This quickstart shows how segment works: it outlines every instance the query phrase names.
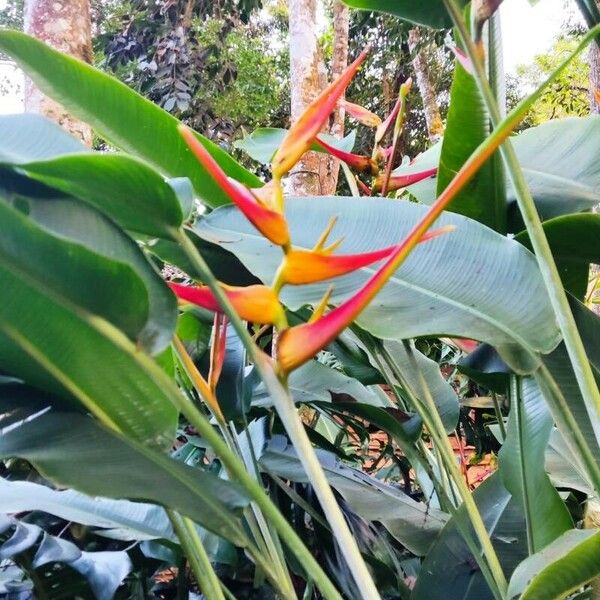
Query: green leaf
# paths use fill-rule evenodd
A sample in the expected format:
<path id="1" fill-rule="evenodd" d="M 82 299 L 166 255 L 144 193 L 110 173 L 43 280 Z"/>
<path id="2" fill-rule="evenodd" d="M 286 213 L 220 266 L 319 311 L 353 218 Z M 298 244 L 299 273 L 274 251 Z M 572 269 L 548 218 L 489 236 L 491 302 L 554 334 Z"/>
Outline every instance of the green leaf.
<path id="1" fill-rule="evenodd" d="M 446 600 L 451 592 L 451 600 L 480 600 L 492 598 L 491 593 L 473 556 L 463 538 L 458 526 L 458 521 L 467 522 L 466 513 L 461 506 L 458 515 L 450 520 L 422 564 L 412 596 L 412 600 Z M 527 545 L 524 533 L 524 518 L 519 505 L 503 486 L 500 476 L 494 473 L 475 490 L 474 498 L 490 536 L 504 571 L 508 576 L 527 555 Z"/>
<path id="2" fill-rule="evenodd" d="M 167 177 L 188 177 L 197 193 L 210 207 L 228 203 L 229 199 L 200 165 L 189 150 L 177 131 L 178 120 L 119 81 L 81 61 L 60 53 L 41 42 L 20 32 L 4 30 L 0 32 L 0 49 L 12 57 L 42 91 L 63 105 L 70 113 L 91 125 L 97 133 L 113 145 L 148 162 Z M 260 180 L 242 167 L 216 145 L 197 133 L 199 139 L 228 175 L 252 187 L 261 186 Z"/>
<path id="3" fill-rule="evenodd" d="M 425 555 L 445 521 L 446 515 L 412 499 L 395 487 L 384 484 L 360 471 L 342 464 L 333 454 L 319 450 L 317 454 L 330 485 L 340 493 L 353 511 L 367 520 L 377 520 L 399 541 L 410 551 L 418 555 Z M 277 436 L 272 439 L 260 458 L 259 463 L 266 471 L 292 481 L 308 483 L 308 478 L 294 450 L 287 443 L 287 439 L 282 436 Z"/>
<path id="4" fill-rule="evenodd" d="M 111 322 L 142 347 L 154 352 L 160 352 L 170 343 L 177 316 L 176 299 L 133 241 L 109 220 L 91 208 L 69 199 L 57 198 L 46 200 L 18 197 L 13 199 L 14 207 L 0 198 L 0 262 L 11 265 L 11 269 L 36 282 L 38 286 L 92 314 L 99 316 Z"/>
<path id="5" fill-rule="evenodd" d="M 475 78 L 464 69 L 456 60 L 450 96 L 450 102 L 438 170 L 437 183 L 437 196 L 441 194 L 467 160 L 490 133 L 490 123 L 484 100 L 479 92 Z M 495 178 L 496 170 L 493 157 L 485 163 L 471 180 L 453 199 L 450 207 L 452 211 L 472 218 L 503 234 L 506 227 L 506 199 L 497 190 Z"/>
<path id="6" fill-rule="evenodd" d="M 451 27 L 452 22 L 444 6 L 443 0 L 429 0 L 426 2 L 416 2 L 413 0 L 344 0 L 344 3 L 354 8 L 369 11 L 383 12 L 391 14 L 408 21 L 417 24 L 440 29 Z"/>
<path id="7" fill-rule="evenodd" d="M 239 140 L 235 140 L 233 146 L 243 151 L 256 161 L 266 165 L 271 163 L 271 159 L 281 144 L 288 130 L 280 128 L 258 128 L 250 134 Z M 354 146 L 357 131 L 353 130 L 342 139 L 337 138 L 328 134 L 320 134 L 324 141 L 337 148 L 346 152 L 351 152 Z M 311 148 L 315 151 L 324 152 L 323 148 L 317 144 L 313 144 Z"/>
<path id="8" fill-rule="evenodd" d="M 592 213 L 580 213 L 567 215 L 548 220 L 543 224 L 545 233 L 548 240 L 564 286 L 571 293 L 579 299 L 583 299 L 587 291 L 590 263 L 599 264 L 600 258 L 600 214 Z M 531 244 L 527 232 L 523 231 L 514 238 L 531 250 Z"/>
<path id="9" fill-rule="evenodd" d="M 249 502 L 237 486 L 210 473 L 182 464 L 159 451 L 148 448 L 133 439 L 101 427 L 95 420 L 84 414 L 66 411 L 46 396 L 36 397 L 36 393 L 13 386 L 0 386 L 0 425 L 4 425 L 2 417 L 8 415 L 18 406 L 22 416 L 20 420 L 2 428 L 0 439 L 0 456 L 5 457 L 19 457 L 29 461 L 47 478 L 60 485 L 74 488 L 88 495 L 149 501 L 178 511 L 215 533 L 223 536 L 235 544 L 245 546 L 247 539 L 237 515 Z"/>
<path id="10" fill-rule="evenodd" d="M 0 117 L 0 163 L 46 185 L 78 198 L 92 205 L 127 229 L 148 235 L 172 237 L 172 232 L 182 224 L 183 218 L 182 209 L 175 189 L 158 173 L 143 162 L 127 155 L 92 152 L 67 134 L 61 127 L 37 115 L 21 114 Z M 183 183 L 177 183 L 180 189 Z"/>
<path id="11" fill-rule="evenodd" d="M 154 364 L 144 353 L 109 323 L 74 303 L 72 298 L 67 298 L 48 288 L 47 282 L 39 273 L 23 267 L 23 263 L 14 259 L 10 254 L 2 253 L 0 257 L 0 286 L 4 291 L 3 301 L 0 305 L 0 362 L 4 371 L 16 376 L 44 390 L 53 390 L 66 397 L 75 397 L 104 423 L 124 432 L 138 440 L 161 446 L 171 446 L 177 420 L 177 413 L 162 383 L 148 373 L 148 365 Z M 88 278 L 78 281 L 73 287 L 91 286 L 95 281 Z M 8 239 L 3 232 L 2 240 Z"/>
<path id="12" fill-rule="evenodd" d="M 544 457 L 553 425 L 553 420 L 547 408 L 542 395 L 535 381 L 530 378 L 518 379 L 516 398 L 511 396 L 511 409 L 507 426 L 506 438 L 499 453 L 499 472 L 505 487 L 519 503 L 526 518 L 527 534 L 531 553 L 538 552 L 574 525 L 565 505 L 556 491 L 544 469 Z"/>
<path id="13" fill-rule="evenodd" d="M 505 359 L 518 370 L 524 371 L 536 367 L 517 356 L 519 346 L 530 352 L 550 352 L 559 341 L 559 334 L 541 277 L 533 255 L 517 243 L 494 232 L 479 223 L 452 213 L 444 213 L 435 226 L 454 224 L 456 231 L 419 245 L 357 321 L 360 326 L 380 338 L 397 340 L 429 335 L 446 335 L 487 341 L 497 347 Z M 366 252 L 398 243 L 427 211 L 426 207 L 406 202 L 383 198 L 319 197 L 318 201 L 312 198 L 289 198 L 286 210 L 294 247 L 311 249 L 333 214 L 338 216 L 332 239 L 341 237 L 345 240 L 338 253 Z M 271 282 L 281 260 L 281 252 L 263 239 L 236 209 L 227 207 L 215 211 L 197 223 L 195 230 L 201 237 L 230 251 L 252 272 L 264 282 Z M 293 311 L 306 304 L 317 304 L 332 281 L 306 286 L 287 286 L 282 293 L 283 300 Z M 354 294 L 377 269 L 375 265 L 334 280 L 332 303 L 337 304 Z"/>
<path id="14" fill-rule="evenodd" d="M 600 115 L 581 118 L 569 118 L 551 121 L 524 131 L 511 139 L 525 177 L 541 217 L 546 220 L 566 214 L 587 210 L 600 203 L 600 165 L 596 158 L 600 153 Z M 441 144 L 437 144 L 416 158 L 414 162 L 396 169 L 393 174 L 407 174 L 436 166 L 436 160 Z M 510 181 L 507 181 L 508 227 L 509 232 L 519 232 L 524 228 L 516 202 L 516 197 Z M 422 203 L 430 205 L 435 201 L 435 179 L 431 178 L 408 187 L 408 190 Z"/>
<path id="15" fill-rule="evenodd" d="M 517 568 L 510 580 L 507 598 L 511 599 L 518 597 L 522 600 L 558 600 L 567 596 L 600 574 L 600 530 L 571 530 L 565 533 L 548 547 L 523 561 Z"/>
<path id="16" fill-rule="evenodd" d="M 0 478 L 0 513 L 17 513 L 33 511 L 42 511 L 83 525 L 100 528 L 95 533 L 124 541 L 147 540 L 161 538 L 171 538 L 174 534 L 167 515 L 163 508 L 155 505 L 125 500 L 114 500 L 102 497 L 92 497 L 73 490 L 55 490 L 47 486 L 27 481 L 12 481 Z"/>
<path id="17" fill-rule="evenodd" d="M 382 406 L 381 398 L 375 394 L 355 379 L 316 361 L 310 361 L 290 374 L 288 384 L 294 402 L 298 403 L 321 402 L 331 402 L 337 399 L 353 400 L 359 402 L 376 406 Z M 253 406 L 271 406 L 272 402 L 262 381 L 256 388 L 253 395 Z"/>

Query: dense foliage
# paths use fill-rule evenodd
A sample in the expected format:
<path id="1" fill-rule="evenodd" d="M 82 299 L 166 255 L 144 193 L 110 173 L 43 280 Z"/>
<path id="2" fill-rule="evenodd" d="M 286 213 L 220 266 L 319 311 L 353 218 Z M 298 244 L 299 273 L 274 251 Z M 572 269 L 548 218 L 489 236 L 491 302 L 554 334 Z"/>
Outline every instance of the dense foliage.
<path id="1" fill-rule="evenodd" d="M 360 54 L 290 128 L 257 129 L 236 144 L 262 165 L 266 183 L 229 156 L 208 137 L 184 126 L 166 108 L 198 120 L 208 135 L 220 108 L 235 131 L 236 110 L 256 124 L 268 113 L 263 83 L 248 76 L 260 67 L 282 85 L 272 58 L 260 52 L 261 30 L 248 46 L 238 3 L 190 20 L 192 44 L 219 42 L 218 53 L 190 56 L 185 75 L 177 71 L 144 79 L 162 40 L 169 47 L 181 6 L 151 14 L 133 36 L 143 48 L 136 63 L 114 61 L 113 67 L 156 104 L 104 72 L 59 53 L 15 30 L 0 32 L 0 46 L 48 94 L 58 99 L 118 152 L 91 151 L 51 122 L 29 114 L 0 117 L 0 583 L 8 590 L 40 598 L 562 599 L 589 595 L 589 582 L 600 575 L 600 531 L 581 527 L 586 506 L 600 491 L 600 318 L 585 303 L 590 263 L 599 263 L 600 216 L 589 210 L 600 202 L 600 116 L 561 118 L 511 135 L 600 30 L 591 31 L 504 119 L 502 62 L 497 52 L 497 15 L 478 12 L 467 22 L 458 1 L 352 0 L 350 4 L 373 11 L 377 7 L 392 14 L 359 16 L 362 39 L 383 36 L 402 46 L 408 21 L 423 27 L 454 27 L 460 58 L 453 67 L 444 139 L 417 156 L 419 127 L 412 82 L 400 61 L 393 66 L 388 98 L 368 98 L 386 63 L 383 44 Z M 344 162 L 349 196 L 288 198 L 284 178 L 307 150 L 326 151 Z M 319 135 L 349 83 L 349 115 L 359 124 L 343 141 Z M 230 51 L 247 62 L 232 84 L 202 95 L 206 64 L 224 77 Z M 161 31 L 145 47 L 137 36 L 148 21 Z M 489 465 L 477 472 L 470 469 L 465 443 Z M 450 71 L 442 50 L 432 50 L 442 72 Z M 196 86 L 188 99 L 175 82 Z M 440 43 L 434 32 L 423 35 L 427 44 Z M 190 107 L 210 107 L 202 118 Z"/>

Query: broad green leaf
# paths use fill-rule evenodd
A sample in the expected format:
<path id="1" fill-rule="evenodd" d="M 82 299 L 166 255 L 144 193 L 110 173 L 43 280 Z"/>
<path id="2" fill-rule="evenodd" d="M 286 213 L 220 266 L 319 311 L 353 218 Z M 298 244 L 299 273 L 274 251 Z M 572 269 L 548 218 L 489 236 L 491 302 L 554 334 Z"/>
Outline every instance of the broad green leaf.
<path id="1" fill-rule="evenodd" d="M 0 198 L 0 260 L 9 262 L 25 276 L 37 281 L 41 287 L 85 310 L 111 322 L 142 347 L 152 352 L 160 352 L 169 344 L 175 325 L 177 313 L 175 298 L 135 243 L 108 219 L 94 210 L 73 200 L 61 198 L 45 199 L 17 197 L 13 198 L 13 206 Z"/>
<path id="2" fill-rule="evenodd" d="M 396 16 L 404 20 L 417 24 L 435 28 L 448 28 L 452 26 L 452 22 L 444 6 L 443 0 L 413 1 L 415 0 L 344 0 L 344 2 L 351 7 L 367 11 L 385 12 Z"/>
<path id="3" fill-rule="evenodd" d="M 525 177 L 541 217 L 546 220 L 566 214 L 587 210 L 600 203 L 600 165 L 596 158 L 600 151 L 600 115 L 581 118 L 570 118 L 551 121 L 524 131 L 511 139 Z M 437 144 L 426 152 L 418 156 L 412 164 L 399 167 L 393 174 L 406 174 L 436 166 L 435 160 L 441 144 Z M 507 180 L 508 231 L 518 232 L 524 229 L 512 185 Z M 436 197 L 433 177 L 417 184 L 412 185 L 407 189 L 423 204 L 432 204 Z M 452 203 L 448 210 L 454 210 Z"/>
<path id="4" fill-rule="evenodd" d="M 380 397 L 375 394 L 356 380 L 343 373 L 316 361 L 310 361 L 290 374 L 288 384 L 294 402 L 298 403 L 321 402 L 331 402 L 337 399 L 350 400 L 375 406 L 381 406 L 382 402 Z M 271 406 L 272 402 L 262 381 L 253 392 L 253 405 L 260 406 Z"/>
<path id="5" fill-rule="evenodd" d="M 505 487 L 519 504 L 526 518 L 527 533 L 531 553 L 538 552 L 574 525 L 565 505 L 556 491 L 544 469 L 544 457 L 553 425 L 553 421 L 538 387 L 534 380 L 526 378 L 521 381 L 519 377 L 517 398 L 511 398 L 511 409 L 507 426 L 506 437 L 499 454 L 499 472 Z"/>
<path id="6" fill-rule="evenodd" d="M 360 326 L 380 338 L 397 340 L 428 335 L 447 335 L 489 341 L 517 370 L 526 371 L 534 366 L 515 354 L 518 346 L 529 352 L 550 352 L 561 339 L 534 256 L 520 245 L 467 218 L 451 213 L 444 213 L 435 226 L 452 224 L 458 227 L 455 231 L 418 246 L 357 321 Z M 344 238 L 338 253 L 366 252 L 398 243 L 425 213 L 427 208 L 413 203 L 382 198 L 320 197 L 317 202 L 312 198 L 290 198 L 286 210 L 294 247 L 311 249 L 333 215 L 339 216 L 331 239 Z M 281 260 L 281 252 L 261 237 L 236 209 L 227 207 L 214 211 L 196 224 L 195 231 L 206 240 L 220 245 L 237 256 L 246 267 L 264 282 L 271 283 Z M 354 294 L 377 269 L 377 264 L 337 279 L 313 285 L 285 287 L 282 294 L 283 300 L 293 311 L 304 305 L 318 303 L 330 284 L 335 283 L 331 303 L 336 304 Z"/>
<path id="7" fill-rule="evenodd" d="M 233 145 L 247 154 L 253 159 L 262 164 L 270 164 L 273 156 L 283 140 L 288 130 L 280 128 L 258 128 L 250 134 L 239 140 L 235 141 Z M 346 152 L 351 152 L 354 146 L 357 131 L 353 130 L 342 139 L 326 134 L 320 134 L 324 141 L 337 148 Z M 312 149 L 321 152 L 325 151 L 317 144 L 313 144 Z"/>
<path id="8" fill-rule="evenodd" d="M 545 455 L 545 468 L 554 486 L 558 488 L 568 488 L 578 490 L 590 496 L 593 496 L 593 487 L 587 479 L 585 472 L 581 467 L 578 460 L 573 454 L 558 429 L 554 428 L 550 434 L 550 438 Z"/>
<path id="9" fill-rule="evenodd" d="M 177 413 L 163 386 L 145 367 L 151 360 L 119 331 L 107 322 L 77 306 L 71 301 L 49 290 L 43 279 L 33 277 L 13 259 L 5 254 L 0 256 L 0 285 L 4 293 L 0 309 L 0 362 L 4 371 L 18 377 L 43 390 L 52 390 L 66 397 L 75 397 L 104 423 L 136 439 L 153 445 L 168 446 L 172 443 L 177 421 Z M 91 285 L 88 279 L 76 285 Z"/>
<path id="10" fill-rule="evenodd" d="M 19 457 L 29 461 L 47 478 L 60 485 L 71 487 L 89 495 L 134 500 L 150 501 L 176 510 L 190 517 L 199 524 L 241 546 L 246 545 L 246 536 L 237 515 L 249 502 L 237 486 L 210 473 L 183 464 L 158 451 L 144 446 L 133 439 L 101 427 L 95 420 L 84 414 L 66 411 L 46 397 L 35 398 L 35 392 L 29 392 L 25 403 L 22 390 L 16 395 L 14 386 L 0 386 L 0 424 L 4 425 L 2 417 L 7 415 L 10 423 L 10 412 L 19 407 L 25 418 L 3 427 L 0 439 L 0 456 L 5 457 Z"/>
<path id="11" fill-rule="evenodd" d="M 4 30 L 0 34 L 0 49 L 12 57 L 43 92 L 63 105 L 70 113 L 91 125 L 97 133 L 113 145 L 148 162 L 167 177 L 188 177 L 197 193 L 210 207 L 228 203 L 228 198 L 194 158 L 177 131 L 178 120 L 119 81 L 83 62 L 54 50 L 41 42 L 20 32 Z M 261 186 L 260 180 L 244 169 L 215 144 L 198 134 L 199 139 L 226 172 L 230 176 L 250 186 Z"/>
<path id="12" fill-rule="evenodd" d="M 523 600 L 558 600 L 564 598 L 600 574 L 600 529 L 572 530 L 565 533 L 548 547 L 523 561 L 517 568 L 511 577 L 507 595 L 507 599 L 519 598 Z"/>
<path id="13" fill-rule="evenodd" d="M 0 117 L 0 163 L 13 168 L 33 179 L 91 204 L 110 217 L 123 227 L 144 234 L 171 237 L 173 231 L 181 225 L 183 218 L 181 206 L 174 188 L 159 174 L 142 161 L 126 155 L 92 152 L 67 134 L 61 127 L 37 115 L 21 114 Z"/>
<path id="14" fill-rule="evenodd" d="M 600 214 L 592 213 L 581 213 L 561 216 L 549 220 L 543 223 L 545 233 L 549 243 L 563 283 L 566 289 L 579 299 L 583 299 L 587 291 L 590 263 L 600 264 Z M 523 231 L 514 238 L 531 250 L 531 244 L 527 232 Z"/>
<path id="15" fill-rule="evenodd" d="M 330 485 L 339 492 L 354 512 L 366 519 L 379 521 L 392 535 L 410 551 L 418 555 L 425 555 L 446 520 L 446 515 L 412 499 L 395 487 L 384 484 L 376 479 L 343 464 L 331 453 L 318 450 L 317 454 Z M 260 466 L 268 472 L 293 481 L 307 483 L 308 479 L 294 450 L 287 445 L 287 439 L 282 436 L 277 436 L 271 440 L 259 459 Z"/>
<path id="16" fill-rule="evenodd" d="M 455 61 L 454 75 L 450 95 L 450 102 L 438 169 L 437 184 L 437 196 L 444 190 L 467 160 L 490 133 L 490 123 L 488 113 L 474 77 L 466 71 L 459 62 Z M 497 188 L 495 177 L 497 172 L 496 161 L 493 157 L 485 163 L 467 185 L 456 195 L 450 206 L 450 210 L 474 219 L 501 233 L 505 231 L 506 221 L 506 201 Z"/>
<path id="17" fill-rule="evenodd" d="M 412 596 L 412 600 L 447 600 L 450 592 L 452 600 L 484 600 L 493 597 L 477 564 L 462 536 L 458 526 L 458 519 L 468 522 L 463 508 L 459 508 L 459 517 L 453 517 L 448 523 L 422 564 Z M 525 521 L 519 505 L 504 487 L 499 476 L 495 473 L 474 491 L 474 498 L 490 536 L 505 574 L 509 575 L 527 555 L 527 545 L 524 533 Z"/>
<path id="18" fill-rule="evenodd" d="M 125 541 L 145 540 L 174 537 L 173 531 L 167 515 L 160 506 L 125 500 L 115 500 L 103 497 L 92 497 L 73 490 L 55 490 L 47 486 L 27 481 L 12 481 L 0 478 L 0 513 L 17 513 L 33 511 L 41 511 L 87 526 L 102 528 L 98 533 Z"/>

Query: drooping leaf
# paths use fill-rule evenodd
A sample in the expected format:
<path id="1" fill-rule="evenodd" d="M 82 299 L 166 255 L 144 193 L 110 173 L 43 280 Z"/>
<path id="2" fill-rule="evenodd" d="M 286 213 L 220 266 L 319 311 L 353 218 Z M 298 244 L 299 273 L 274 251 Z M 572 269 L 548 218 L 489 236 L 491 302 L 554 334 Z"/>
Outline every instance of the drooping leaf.
<path id="1" fill-rule="evenodd" d="M 59 403 L 19 386 L 0 386 L 0 425 L 3 433 L 0 437 L 0 456 L 5 457 L 19 457 L 29 461 L 47 478 L 60 485 L 71 487 L 89 495 L 150 501 L 176 510 L 192 518 L 199 524 L 239 545 L 245 545 L 246 537 L 237 515 L 248 501 L 238 487 L 210 473 L 183 464 L 158 451 L 144 446 L 133 439 L 101 427 L 95 420 L 84 414 L 66 411 Z M 17 407 L 21 418 L 15 419 L 13 413 Z"/>
<path id="2" fill-rule="evenodd" d="M 173 533 L 171 525 L 163 508 L 159 506 L 124 500 L 113 500 L 108 498 L 88 496 L 74 490 L 55 490 L 47 486 L 27 481 L 12 481 L 0 478 L 0 513 L 17 513 L 38 510 L 84 525 L 101 528 L 100 534 L 106 534 L 113 538 L 129 541 L 172 537 Z"/>
<path id="3" fill-rule="evenodd" d="M 459 507 L 459 518 L 453 517 L 448 523 L 422 564 L 412 596 L 413 600 L 446 600 L 451 589 L 452 600 L 481 600 L 493 598 L 483 576 L 458 527 L 458 519 L 468 523 L 464 509 Z M 508 576 L 527 555 L 527 545 L 524 533 L 525 521 L 519 505 L 504 487 L 499 476 L 494 474 L 480 485 L 474 493 L 474 498 L 504 571 Z"/>
<path id="4" fill-rule="evenodd" d="M 564 598 L 600 574 L 600 529 L 570 530 L 540 552 L 526 559 L 517 567 L 510 580 L 507 598 L 512 599 L 518 597 L 522 600 L 558 600 Z"/>
<path id="5" fill-rule="evenodd" d="M 504 442 L 499 454 L 499 472 L 505 487 L 519 504 L 526 519 L 527 532 L 531 553 L 538 552 L 574 525 L 565 505 L 556 491 L 544 469 L 544 455 L 553 425 L 553 421 L 539 388 L 533 379 L 526 378 L 517 383 L 517 398 L 511 398 L 511 408 Z"/>
<path id="6" fill-rule="evenodd" d="M 411 551 L 419 555 L 425 555 L 446 519 L 446 515 L 412 499 L 397 488 L 384 484 L 362 472 L 342 464 L 333 454 L 322 451 L 316 452 L 330 484 L 342 495 L 352 510 L 367 520 L 378 520 L 397 539 Z M 308 479 L 294 450 L 287 445 L 287 439 L 279 436 L 272 439 L 259 460 L 259 464 L 268 472 L 293 481 L 307 483 Z"/>
<path id="7" fill-rule="evenodd" d="M 600 214 L 594 213 L 581 213 L 560 216 L 549 220 L 543 223 L 544 231 L 548 240 L 564 286 L 571 293 L 580 300 L 584 298 L 588 285 L 590 263 L 599 264 L 600 258 Z M 531 250 L 531 243 L 527 231 L 523 231 L 514 238 Z"/>
<path id="8" fill-rule="evenodd" d="M 548 352 L 558 344 L 559 336 L 535 258 L 520 245 L 497 234 L 477 222 L 446 212 L 435 225 L 456 225 L 456 231 L 417 247 L 372 303 L 357 320 L 357 324 L 383 339 L 403 339 L 427 335 L 448 335 L 489 341 L 519 370 L 526 371 L 533 367 L 514 354 L 517 346 L 536 352 Z M 320 197 L 317 203 L 312 198 L 290 198 L 286 210 L 295 247 L 311 249 L 333 214 L 339 216 L 332 235 L 345 238 L 340 251 L 347 253 L 367 252 L 396 243 L 404 237 L 426 210 L 423 206 L 382 198 L 365 198 Z M 280 262 L 280 252 L 259 237 L 238 213 L 226 207 L 213 212 L 196 225 L 195 231 L 206 240 L 219 244 L 236 255 L 247 268 L 265 282 L 271 282 Z M 307 286 L 283 288 L 282 299 L 293 310 L 305 304 L 317 304 L 332 282 L 334 287 L 331 303 L 336 304 L 352 296 L 378 268 L 376 264 L 335 280 Z"/>
<path id="9" fill-rule="evenodd" d="M 61 103 L 70 113 L 91 125 L 97 133 L 115 146 L 150 163 L 166 176 L 189 178 L 199 196 L 212 206 L 228 203 L 228 198 L 197 163 L 177 132 L 178 120 L 119 81 L 83 62 L 54 50 L 40 41 L 19 32 L 5 30 L 0 33 L 0 48 L 14 59 L 17 63 L 44 93 Z M 228 175 L 252 187 L 260 186 L 260 180 L 242 167 L 215 144 L 198 134 L 198 138 L 208 149 Z"/>
<path id="10" fill-rule="evenodd" d="M 345 3 L 354 8 L 364 10 L 389 13 L 403 19 L 417 24 L 435 28 L 447 28 L 451 26 L 452 22 L 445 8 L 442 0 L 431 0 L 427 2 L 415 2 L 411 0 L 344 0 Z"/>

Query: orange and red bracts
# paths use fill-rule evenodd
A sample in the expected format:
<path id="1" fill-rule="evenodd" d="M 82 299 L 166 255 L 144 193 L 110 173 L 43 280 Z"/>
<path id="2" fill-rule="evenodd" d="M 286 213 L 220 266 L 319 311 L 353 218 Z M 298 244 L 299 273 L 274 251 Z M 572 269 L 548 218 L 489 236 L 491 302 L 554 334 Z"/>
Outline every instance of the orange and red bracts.
<path id="1" fill-rule="evenodd" d="M 238 315 L 243 320 L 260 324 L 270 324 L 280 327 L 285 326 L 286 322 L 284 310 L 273 289 L 263 285 L 253 285 L 245 287 L 228 286 L 221 284 L 222 289 Z M 206 286 L 186 286 L 178 284 L 170 283 L 168 285 L 180 300 L 190 302 L 208 310 L 221 313 L 222 309 L 211 290 Z"/>
<path id="2" fill-rule="evenodd" d="M 344 100 L 339 103 L 345 110 L 346 114 L 362 123 L 366 126 L 375 128 L 380 126 L 382 122 L 381 118 L 377 115 L 360 105 Z"/>
<path id="3" fill-rule="evenodd" d="M 320 131 L 353 77 L 366 57 L 368 50 L 364 50 L 354 62 L 311 103 L 300 117 L 291 127 L 274 156 L 272 163 L 272 170 L 274 178 L 278 180 L 288 173 L 308 149 Z"/>
<path id="4" fill-rule="evenodd" d="M 437 166 L 423 171 L 402 175 L 391 175 L 388 182 L 387 191 L 394 191 L 436 175 L 437 173 Z M 381 191 L 384 179 L 383 175 L 376 177 L 373 187 L 373 192 Z"/>
<path id="5" fill-rule="evenodd" d="M 229 179 L 215 160 L 188 128 L 181 126 L 178 130 L 195 156 L 219 186 L 261 234 L 274 243 L 281 246 L 289 245 L 289 232 L 287 223 L 282 213 L 261 202 L 258 195 L 254 194 L 239 182 Z"/>
<path id="6" fill-rule="evenodd" d="M 343 161 L 355 171 L 359 173 L 376 174 L 378 170 L 376 163 L 368 157 L 344 151 L 337 148 L 329 144 L 320 137 L 316 137 L 315 142 L 333 156 Z"/>
<path id="7" fill-rule="evenodd" d="M 412 249 L 414 241 L 414 236 L 409 236 L 405 240 L 395 247 L 385 262 L 380 268 L 355 295 L 317 320 L 283 330 L 280 335 L 277 350 L 277 361 L 282 372 L 288 373 L 309 360 L 330 343 L 362 312 L 375 296 L 387 282 Z M 452 230 L 454 226 L 448 226 L 429 232 L 428 239 L 432 238 Z M 418 241 L 424 241 L 421 235 Z"/>

